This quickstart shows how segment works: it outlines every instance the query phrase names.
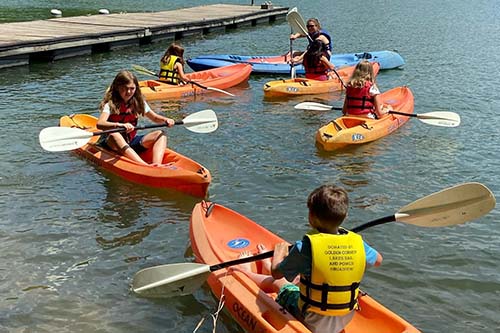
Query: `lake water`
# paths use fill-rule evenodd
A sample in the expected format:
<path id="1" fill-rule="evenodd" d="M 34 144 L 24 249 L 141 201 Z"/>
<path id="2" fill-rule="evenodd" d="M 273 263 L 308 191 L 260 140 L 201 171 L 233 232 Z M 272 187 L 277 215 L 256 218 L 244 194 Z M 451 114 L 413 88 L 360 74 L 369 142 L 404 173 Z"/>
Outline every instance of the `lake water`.
<path id="1" fill-rule="evenodd" d="M 205 165 L 213 174 L 209 199 L 243 213 L 289 241 L 300 238 L 307 228 L 306 198 L 310 191 L 326 181 L 342 185 L 350 192 L 351 204 L 347 228 L 397 212 L 399 208 L 423 196 L 462 182 L 482 182 L 496 194 L 500 193 L 499 162 L 499 124 L 500 4 L 497 0 L 453 1 L 338 0 L 296 3 L 273 1 L 275 5 L 297 7 L 304 18 L 319 17 L 324 27 L 334 35 L 334 53 L 386 50 L 398 50 L 406 61 L 405 69 L 382 71 L 377 79 L 381 90 L 408 84 L 415 96 L 415 113 L 446 110 L 461 114 L 462 122 L 459 128 L 432 127 L 414 119 L 388 137 L 368 145 L 338 153 L 319 152 L 314 143 L 315 131 L 339 113 L 297 111 L 292 106 L 306 100 L 342 105 L 341 95 L 283 100 L 264 100 L 262 86 L 274 76 L 252 76 L 247 84 L 229 90 L 237 96 L 214 95 L 180 101 L 152 102 L 152 107 L 175 119 L 206 108 L 216 110 L 221 126 L 212 134 L 198 135 L 176 126 L 169 131 L 169 146 Z M 187 297 L 164 300 L 141 299 L 128 290 L 133 274 L 145 267 L 193 260 L 189 251 L 189 215 L 198 198 L 134 185 L 100 170 L 70 152 L 48 153 L 37 144 L 41 128 L 57 125 L 59 117 L 73 113 L 95 114 L 104 91 L 118 70 L 137 64 L 154 69 L 167 44 L 161 43 L 78 58 L 0 70 L 0 111 L 4 120 L 0 137 L 0 332 L 192 332 L 201 318 L 215 311 L 217 303 L 206 287 Z M 367 273 L 363 286 L 371 295 L 424 332 L 500 332 L 498 315 L 500 291 L 500 237 L 499 214 L 496 209 L 476 222 L 455 227 L 428 229 L 395 223 L 364 230 L 364 238 L 384 255 L 384 265 Z M 4 0 L 0 5 L 0 22 L 48 18 L 49 9 L 58 8 L 68 15 L 85 15 L 106 7 L 113 12 L 155 11 L 219 2 L 215 1 L 64 1 Z M 289 26 L 282 22 L 181 41 L 189 57 L 212 53 L 283 54 L 289 49 Z M 237 332 L 240 328 L 225 314 L 217 321 L 217 332 Z M 198 332 L 212 332 L 212 320 L 206 320 Z M 304 39 L 293 43 L 297 49 L 306 47 Z M 246 5 L 251 1 L 231 1 Z"/>

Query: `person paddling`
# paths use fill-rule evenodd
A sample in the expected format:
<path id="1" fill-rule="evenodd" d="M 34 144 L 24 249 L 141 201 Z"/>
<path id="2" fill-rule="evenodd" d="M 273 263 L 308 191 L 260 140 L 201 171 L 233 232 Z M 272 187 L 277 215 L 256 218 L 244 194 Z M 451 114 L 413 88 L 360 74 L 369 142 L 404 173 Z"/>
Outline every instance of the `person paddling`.
<path id="1" fill-rule="evenodd" d="M 332 76 L 332 71 L 335 70 L 335 66 L 328 60 L 327 55 L 326 47 L 321 40 L 317 39 L 312 42 L 303 57 L 303 65 L 305 70 L 305 74 L 306 78 L 311 79 L 323 81 L 330 79 Z M 295 57 L 294 62 L 299 59 L 299 57 Z"/>
<path id="2" fill-rule="evenodd" d="M 167 143 L 167 138 L 161 130 L 157 130 L 143 135 L 137 135 L 135 128 L 138 122 L 139 116 L 144 116 L 156 123 L 165 123 L 168 127 L 172 127 L 176 123 L 173 119 L 165 117 L 154 112 L 145 101 L 141 93 L 138 81 L 134 74 L 125 70 L 121 70 L 115 77 L 111 85 L 106 92 L 99 106 L 101 112 L 97 122 L 97 128 L 103 130 L 118 128 L 124 128 L 126 132 L 119 132 L 101 136 L 98 143 L 129 158 L 141 164 L 149 164 L 141 158 L 139 154 L 149 149 L 152 149 L 152 164 L 156 166 L 161 165 Z"/>
<path id="3" fill-rule="evenodd" d="M 375 77 L 372 63 L 367 60 L 361 60 L 356 66 L 354 71 L 346 87 L 346 95 L 342 111 L 344 115 L 364 116 L 370 118 L 379 119 L 390 110 L 383 110 L 383 104 L 380 97 L 380 92 L 375 82 Z"/>
<path id="4" fill-rule="evenodd" d="M 291 34 L 290 39 L 294 40 L 298 38 L 307 37 L 309 42 L 309 46 L 316 40 L 320 40 L 326 46 L 327 57 L 329 61 L 333 51 L 333 40 L 329 33 L 326 30 L 322 29 L 319 20 L 316 18 L 311 18 L 307 20 L 306 27 L 308 32 L 308 36 L 302 33 Z"/>
<path id="5" fill-rule="evenodd" d="M 242 265 L 234 268 L 243 272 L 266 292 L 278 293 L 276 301 L 304 324 L 313 333 L 327 332 L 338 333 L 351 321 L 358 306 L 359 288 L 367 266 L 379 266 L 383 260 L 382 256 L 365 242 L 360 235 L 340 227 L 348 212 L 348 193 L 343 189 L 335 185 L 327 184 L 319 187 L 310 193 L 307 201 L 309 225 L 314 229 L 289 248 L 288 243 L 276 243 L 271 264 L 271 275 L 255 273 L 250 270 L 248 266 Z"/>
<path id="6" fill-rule="evenodd" d="M 160 71 L 158 75 L 159 81 L 174 85 L 178 85 L 190 81 L 188 77 L 184 74 L 184 66 L 185 62 L 183 58 L 184 52 L 184 48 L 178 44 L 172 43 L 168 48 L 165 53 L 162 57 L 160 61 Z"/>

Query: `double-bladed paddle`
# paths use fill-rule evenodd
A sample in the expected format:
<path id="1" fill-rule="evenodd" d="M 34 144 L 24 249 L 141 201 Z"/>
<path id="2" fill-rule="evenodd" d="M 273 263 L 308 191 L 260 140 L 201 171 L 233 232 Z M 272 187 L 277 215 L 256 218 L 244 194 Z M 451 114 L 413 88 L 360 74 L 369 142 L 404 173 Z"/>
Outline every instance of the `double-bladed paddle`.
<path id="1" fill-rule="evenodd" d="M 446 111 L 435 111 L 426 113 L 418 114 L 412 114 L 395 111 L 392 110 L 387 113 L 401 115 L 410 117 L 414 117 L 427 124 L 436 126 L 449 127 L 455 127 L 459 126 L 461 121 L 460 117 L 457 113 Z M 342 107 L 336 107 L 328 105 L 315 102 L 303 102 L 298 104 L 294 107 L 295 109 L 306 110 L 320 111 L 337 110 L 342 110 Z"/>
<path id="2" fill-rule="evenodd" d="M 398 210 L 395 214 L 366 223 L 352 229 L 355 233 L 370 227 L 391 222 L 399 222 L 424 227 L 440 227 L 463 224 L 478 218 L 486 214 L 495 207 L 496 201 L 492 192 L 483 184 L 472 182 L 457 185 L 426 196 L 407 205 Z M 181 263 L 156 266 L 141 270 L 135 274 L 132 284 L 132 290 L 140 296 L 157 298 L 184 295 L 190 294 L 197 289 L 204 283 L 211 272 L 239 264 L 265 259 L 273 256 L 274 251 L 269 251 L 256 255 L 211 265 L 196 263 Z"/>
<path id="3" fill-rule="evenodd" d="M 213 87 L 208 87 L 201 84 L 195 81 L 188 81 L 184 83 L 187 84 L 192 84 L 206 90 L 210 90 L 219 92 L 234 97 L 235 95 L 224 90 Z M 137 65 L 132 65 L 132 67 L 135 71 L 152 76 L 158 78 L 158 74 L 144 67 Z"/>
<path id="4" fill-rule="evenodd" d="M 71 127 L 48 127 L 41 130 L 39 137 L 40 144 L 43 149 L 49 151 L 66 151 L 76 149 L 85 145 L 94 136 L 118 132 L 125 132 L 126 128 L 120 128 L 93 132 Z M 187 129 L 196 133 L 209 133 L 215 131 L 218 127 L 218 122 L 216 114 L 213 110 L 203 110 L 187 116 L 182 120 L 175 121 L 175 125 L 182 125 Z M 169 126 L 166 124 L 152 124 L 154 125 L 138 126 L 134 128 L 138 130 Z"/>

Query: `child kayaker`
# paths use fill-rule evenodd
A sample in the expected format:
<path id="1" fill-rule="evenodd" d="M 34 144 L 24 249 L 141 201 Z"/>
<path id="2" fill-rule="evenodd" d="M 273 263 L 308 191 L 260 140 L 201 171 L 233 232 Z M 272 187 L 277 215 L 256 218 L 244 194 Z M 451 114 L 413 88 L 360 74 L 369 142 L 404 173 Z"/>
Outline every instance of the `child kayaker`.
<path id="1" fill-rule="evenodd" d="M 380 99 L 380 92 L 375 82 L 375 78 L 372 63 L 366 60 L 361 60 L 356 66 L 354 71 L 346 87 L 346 96 L 344 101 L 343 110 L 343 115 L 351 115 L 362 116 L 379 119 L 388 111 L 382 109 L 382 102 Z"/>
<path id="2" fill-rule="evenodd" d="M 157 130 L 143 135 L 136 135 L 135 125 L 137 125 L 139 116 L 144 116 L 156 123 L 165 123 L 169 128 L 175 124 L 174 120 L 155 113 L 144 100 L 140 90 L 138 81 L 134 74 L 125 70 L 121 70 L 116 76 L 111 85 L 106 92 L 100 104 L 100 115 L 97 122 L 97 128 L 104 130 L 118 128 L 125 128 L 126 132 L 119 132 L 101 136 L 99 143 L 141 164 L 148 164 L 138 155 L 150 148 L 153 154 L 152 161 L 152 165 L 161 165 L 165 148 L 167 144 L 167 138 L 161 130 Z"/>
<path id="3" fill-rule="evenodd" d="M 325 81 L 332 77 L 332 71 L 336 68 L 328 59 L 324 43 L 319 39 L 312 42 L 307 50 L 303 56 L 302 62 L 305 70 L 305 74 L 306 78 L 316 80 Z M 302 56 L 294 58 L 294 62 L 300 62 L 300 58 L 302 58 Z"/>
<path id="4" fill-rule="evenodd" d="M 348 212 L 348 196 L 346 190 L 333 185 L 323 185 L 312 192 L 308 197 L 307 204 L 309 211 L 309 224 L 313 227 L 313 231 L 305 235 L 302 240 L 296 242 L 290 249 L 287 243 L 276 244 L 271 266 L 271 276 L 252 272 L 249 265 L 241 265 L 234 268 L 245 273 L 265 291 L 278 293 L 276 301 L 302 322 L 313 332 L 340 332 L 351 321 L 358 306 L 359 285 L 362 280 L 366 266 L 380 266 L 383 257 L 375 250 L 363 241 L 361 236 L 340 227 Z M 298 284 L 290 283 L 300 276 Z"/>
<path id="5" fill-rule="evenodd" d="M 189 81 L 184 72 L 184 61 L 183 57 L 184 53 L 184 48 L 176 43 L 172 43 L 168 48 L 163 56 L 160 61 L 160 71 L 158 76 L 160 81 L 175 85 L 182 84 Z"/>

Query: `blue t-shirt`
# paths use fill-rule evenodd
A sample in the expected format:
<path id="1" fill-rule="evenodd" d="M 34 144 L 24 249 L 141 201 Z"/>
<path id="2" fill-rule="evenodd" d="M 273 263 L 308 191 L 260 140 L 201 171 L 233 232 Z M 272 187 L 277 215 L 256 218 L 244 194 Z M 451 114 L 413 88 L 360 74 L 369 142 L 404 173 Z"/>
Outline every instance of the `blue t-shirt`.
<path id="1" fill-rule="evenodd" d="M 280 264 L 278 268 L 283 274 L 288 281 L 292 281 L 299 274 L 303 274 L 306 276 L 311 276 L 312 256 L 312 252 L 309 238 L 305 236 L 302 241 L 296 241 L 289 254 Z M 363 240 L 366 258 L 366 262 L 369 266 L 373 266 L 377 259 L 378 252 L 370 246 Z"/>

